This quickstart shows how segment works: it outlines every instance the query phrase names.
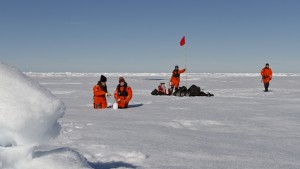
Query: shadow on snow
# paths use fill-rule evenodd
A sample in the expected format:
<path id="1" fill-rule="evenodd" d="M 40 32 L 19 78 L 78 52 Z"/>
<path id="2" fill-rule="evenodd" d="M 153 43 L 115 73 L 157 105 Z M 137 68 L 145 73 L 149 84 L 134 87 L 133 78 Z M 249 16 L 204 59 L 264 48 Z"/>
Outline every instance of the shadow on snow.
<path id="1" fill-rule="evenodd" d="M 88 162 L 88 163 L 92 168 L 97 169 L 110 169 L 122 167 L 127 168 L 134 169 L 138 167 L 131 164 L 122 162 L 111 162 L 103 163 L 99 162 L 95 163 Z"/>
<path id="2" fill-rule="evenodd" d="M 144 106 L 143 105 L 142 103 L 137 103 L 139 104 L 130 104 L 129 103 L 128 108 L 132 108 Z"/>

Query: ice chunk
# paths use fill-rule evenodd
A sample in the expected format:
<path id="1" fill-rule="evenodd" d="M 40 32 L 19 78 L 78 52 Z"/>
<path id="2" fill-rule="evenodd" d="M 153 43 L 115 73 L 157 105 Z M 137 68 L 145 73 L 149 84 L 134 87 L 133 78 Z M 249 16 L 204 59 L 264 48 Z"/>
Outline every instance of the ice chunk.
<path id="1" fill-rule="evenodd" d="M 6 64 L 0 62 L 0 135 L 0 146 L 6 147 L 9 146 L 19 145 L 38 144 L 55 137 L 59 134 L 60 128 L 58 121 L 64 114 L 65 108 L 64 104 L 49 91 L 34 80 L 27 76 L 17 69 Z"/>

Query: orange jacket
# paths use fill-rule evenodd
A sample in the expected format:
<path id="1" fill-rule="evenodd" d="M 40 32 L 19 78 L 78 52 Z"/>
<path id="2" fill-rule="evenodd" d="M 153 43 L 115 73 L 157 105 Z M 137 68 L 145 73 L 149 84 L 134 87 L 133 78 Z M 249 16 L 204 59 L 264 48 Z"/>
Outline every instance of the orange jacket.
<path id="1" fill-rule="evenodd" d="M 96 103 L 96 104 L 104 100 L 106 101 L 105 95 L 107 92 L 102 88 L 98 85 L 95 85 L 93 88 L 94 99 L 94 103 Z"/>
<path id="2" fill-rule="evenodd" d="M 183 70 L 178 70 L 178 72 L 175 71 L 175 69 L 172 73 L 172 75 L 170 81 L 172 84 L 170 85 L 174 86 L 178 87 L 178 86 L 180 82 L 180 74 L 185 72 L 186 69 L 181 69 Z"/>
<path id="3" fill-rule="evenodd" d="M 126 83 L 124 86 L 119 86 L 119 84 L 114 93 L 114 97 L 116 100 L 121 99 L 119 100 L 124 100 L 126 104 L 128 104 L 132 97 L 132 90 L 130 86 L 128 86 L 127 85 Z M 124 91 L 125 85 L 126 86 L 127 86 L 126 88 L 126 92 Z"/>
<path id="4" fill-rule="evenodd" d="M 264 83 L 268 83 L 272 78 L 272 70 L 270 68 L 266 68 L 266 67 L 261 70 L 261 75 Z"/>

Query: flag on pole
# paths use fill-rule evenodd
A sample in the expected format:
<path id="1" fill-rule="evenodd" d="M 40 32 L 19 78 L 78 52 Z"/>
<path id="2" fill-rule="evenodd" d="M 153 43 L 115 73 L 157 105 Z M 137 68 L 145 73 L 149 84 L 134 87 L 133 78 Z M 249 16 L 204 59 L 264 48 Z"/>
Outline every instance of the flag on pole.
<path id="1" fill-rule="evenodd" d="M 184 46 L 185 44 L 185 36 L 183 36 L 180 42 L 180 46 Z"/>
<path id="2" fill-rule="evenodd" d="M 180 46 L 184 46 L 185 44 L 185 37 L 184 35 L 180 41 Z M 185 62 L 185 70 L 187 68 L 186 61 L 187 60 L 186 57 L 187 59 L 186 55 L 185 46 L 184 49 L 184 54 L 185 58 L 184 56 Z M 186 74 L 186 88 L 187 86 L 187 72 Z"/>

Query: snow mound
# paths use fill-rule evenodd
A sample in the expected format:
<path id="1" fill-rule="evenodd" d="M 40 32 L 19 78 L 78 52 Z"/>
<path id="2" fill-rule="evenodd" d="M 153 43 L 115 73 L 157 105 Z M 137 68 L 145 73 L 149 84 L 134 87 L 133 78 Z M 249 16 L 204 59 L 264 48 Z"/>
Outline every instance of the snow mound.
<path id="1" fill-rule="evenodd" d="M 86 159 L 78 152 L 70 148 L 64 147 L 63 148 L 59 148 L 51 150 L 45 151 L 36 151 L 32 154 L 32 158 L 29 162 L 25 162 L 19 163 L 19 166 L 24 168 L 23 169 L 29 168 L 28 169 L 36 168 L 39 169 L 35 166 L 45 166 L 42 168 L 47 169 L 89 169 L 91 168 Z M 42 165 L 44 164 L 49 164 L 46 166 Z M 22 166 L 26 166 L 25 168 Z"/>
<path id="2" fill-rule="evenodd" d="M 15 68 L 0 62 L 0 94 L 0 147 L 6 147 L 24 145 L 31 145 L 43 143 L 43 142 L 55 137 L 60 133 L 60 126 L 58 123 L 58 119 L 64 115 L 65 108 L 64 104 L 46 89 L 38 83 Z"/>
<path id="3" fill-rule="evenodd" d="M 36 150 L 36 148 L 25 146 L 18 146 L 16 147 L 0 148 L 0 168 L 3 169 L 42 169 L 40 168 L 47 169 L 91 169 L 91 168 L 87 161 L 81 154 L 74 150 L 66 147 L 49 150 Z"/>

